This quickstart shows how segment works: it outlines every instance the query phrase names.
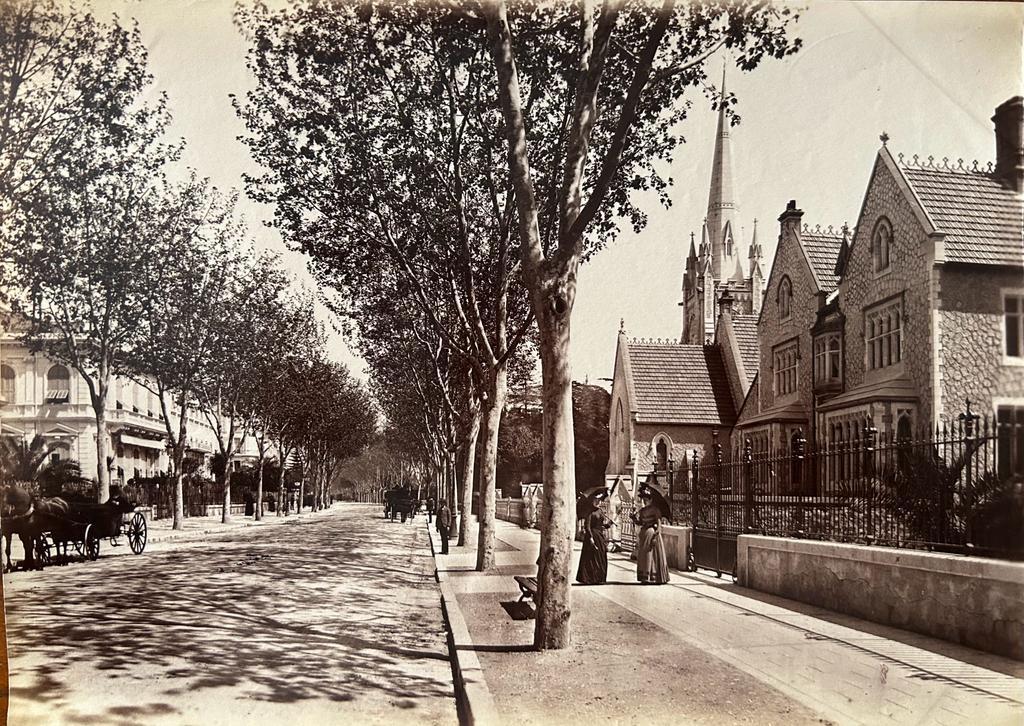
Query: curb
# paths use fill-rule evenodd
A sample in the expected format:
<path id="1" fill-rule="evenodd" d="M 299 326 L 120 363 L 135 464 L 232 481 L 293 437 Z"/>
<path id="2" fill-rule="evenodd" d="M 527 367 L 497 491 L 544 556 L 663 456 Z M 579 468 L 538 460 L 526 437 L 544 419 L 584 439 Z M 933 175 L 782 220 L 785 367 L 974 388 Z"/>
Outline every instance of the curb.
<path id="1" fill-rule="evenodd" d="M 492 695 L 487 686 L 482 667 L 475 652 L 470 649 L 462 649 L 472 642 L 467 625 L 447 576 L 437 566 L 437 554 L 433 532 L 428 524 L 428 535 L 435 567 L 434 575 L 439 585 L 442 613 L 447 633 L 458 717 L 461 726 L 500 724 L 500 718 Z"/>

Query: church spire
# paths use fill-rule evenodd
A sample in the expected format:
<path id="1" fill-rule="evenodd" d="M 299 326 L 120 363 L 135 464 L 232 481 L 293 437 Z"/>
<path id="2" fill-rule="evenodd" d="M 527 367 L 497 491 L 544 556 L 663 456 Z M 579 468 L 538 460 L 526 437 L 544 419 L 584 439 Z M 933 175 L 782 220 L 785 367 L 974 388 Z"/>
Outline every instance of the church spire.
<path id="1" fill-rule="evenodd" d="M 733 190 L 733 170 L 730 137 L 730 126 L 726 111 L 726 99 L 725 68 L 723 63 L 723 75 L 719 106 L 719 114 L 712 169 L 707 215 L 711 246 L 711 254 L 714 278 L 719 279 L 728 274 L 732 261 L 732 255 L 727 255 L 725 232 L 727 225 L 737 230 L 736 209 L 736 202 Z"/>

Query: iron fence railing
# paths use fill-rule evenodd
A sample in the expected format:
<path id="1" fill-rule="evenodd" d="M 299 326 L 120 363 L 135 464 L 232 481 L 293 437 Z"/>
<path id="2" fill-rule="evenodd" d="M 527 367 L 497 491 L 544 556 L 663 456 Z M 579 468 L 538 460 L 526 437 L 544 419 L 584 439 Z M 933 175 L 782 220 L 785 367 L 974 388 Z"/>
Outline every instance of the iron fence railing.
<path id="1" fill-rule="evenodd" d="M 954 420 L 915 434 L 905 431 L 882 437 L 869 423 L 832 430 L 844 437 L 809 442 L 798 429 L 785 449 L 758 450 L 750 437 L 734 452 L 727 452 L 717 440 L 704 460 L 694 451 L 683 469 L 675 472 L 670 487 L 674 522 L 727 536 L 749 533 L 1024 558 L 1024 439 L 1021 419 L 979 417 L 971 413 L 969 403 L 966 412 Z"/>

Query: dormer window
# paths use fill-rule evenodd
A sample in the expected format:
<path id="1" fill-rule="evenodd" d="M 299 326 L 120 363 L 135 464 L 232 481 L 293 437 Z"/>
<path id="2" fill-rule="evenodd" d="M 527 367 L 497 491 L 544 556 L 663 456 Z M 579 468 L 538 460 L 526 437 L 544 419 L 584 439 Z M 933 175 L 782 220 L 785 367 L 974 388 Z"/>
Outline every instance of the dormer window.
<path id="1" fill-rule="evenodd" d="M 780 320 L 787 320 L 791 314 L 792 290 L 790 279 L 784 276 L 779 284 L 778 293 L 778 302 L 779 316 Z"/>
<path id="2" fill-rule="evenodd" d="M 876 273 L 883 273 L 889 271 L 890 267 L 891 259 L 892 230 L 891 225 L 887 219 L 883 217 L 877 222 L 872 238 L 871 246 L 873 265 L 873 271 Z"/>

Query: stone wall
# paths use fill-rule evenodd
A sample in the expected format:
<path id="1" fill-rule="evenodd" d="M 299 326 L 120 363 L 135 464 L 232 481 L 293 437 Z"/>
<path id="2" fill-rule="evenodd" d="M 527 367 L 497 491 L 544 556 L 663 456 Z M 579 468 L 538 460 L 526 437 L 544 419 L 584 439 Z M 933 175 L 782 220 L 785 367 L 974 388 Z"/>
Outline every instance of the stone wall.
<path id="1" fill-rule="evenodd" d="M 905 375 L 912 383 L 925 410 L 919 410 L 916 425 L 932 417 L 927 403 L 931 401 L 934 356 L 932 338 L 932 266 L 934 243 L 927 235 L 898 181 L 880 155 L 876 161 L 855 232 L 840 289 L 840 305 L 846 319 L 843 337 L 844 385 L 847 390 L 863 385 Z M 876 371 L 867 371 L 864 311 L 880 302 L 902 297 L 902 362 Z M 871 241 L 877 223 L 884 215 L 892 226 L 891 260 L 890 271 L 882 274 L 873 272 Z M 893 422 L 876 420 L 880 432 L 888 433 Z"/>
<path id="2" fill-rule="evenodd" d="M 994 412 L 994 399 L 1024 398 L 1024 365 L 1004 362 L 1004 319 L 1002 293 L 1004 289 L 1024 289 L 1024 271 L 1019 268 L 991 267 L 946 264 L 941 268 L 938 316 L 943 363 L 940 382 L 941 416 L 955 416 L 964 409 L 965 398 L 970 398 L 973 411 L 984 414 Z"/>
<path id="3" fill-rule="evenodd" d="M 872 621 L 913 631 L 1024 661 L 1024 564 L 983 558 L 803 540 L 743 535 L 738 538 L 737 575 L 740 585 Z"/>

